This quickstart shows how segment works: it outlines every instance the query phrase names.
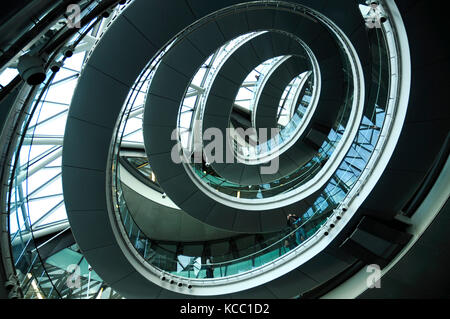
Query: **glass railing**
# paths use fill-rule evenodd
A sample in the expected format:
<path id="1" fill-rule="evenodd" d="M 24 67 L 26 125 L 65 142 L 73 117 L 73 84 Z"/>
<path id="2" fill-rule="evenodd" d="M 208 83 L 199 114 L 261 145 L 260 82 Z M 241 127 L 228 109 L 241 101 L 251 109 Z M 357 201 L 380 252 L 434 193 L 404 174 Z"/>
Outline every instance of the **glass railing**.
<path id="1" fill-rule="evenodd" d="M 118 197 L 119 209 L 124 227 L 131 241 L 136 249 L 148 262 L 162 271 L 174 275 L 190 278 L 211 278 L 207 269 L 212 266 L 214 278 L 226 277 L 249 271 L 269 263 L 287 253 L 313 236 L 320 227 L 324 224 L 331 213 L 336 208 L 357 179 L 356 174 L 351 174 L 347 171 L 347 178 L 336 173 L 322 195 L 317 200 L 312 208 L 302 215 L 303 222 L 298 229 L 291 230 L 287 229 L 277 235 L 277 239 L 262 249 L 255 247 L 239 252 L 240 258 L 233 258 L 233 256 L 214 256 L 214 260 L 221 260 L 210 264 L 202 262 L 202 256 L 189 256 L 191 262 L 182 264 L 173 251 L 169 254 L 164 252 L 145 235 L 134 221 L 120 190 L 120 178 L 117 179 L 118 185 Z M 343 162 L 347 165 L 357 165 L 355 154 L 359 154 L 359 150 L 356 146 L 355 153 L 351 152 L 352 161 Z M 372 130 L 375 125 L 365 118 L 362 130 L 366 130 L 366 126 L 369 122 Z M 302 242 L 295 240 L 297 232 L 302 234 Z M 361 155 L 365 160 L 369 157 Z M 379 119 L 381 113 L 376 113 Z M 368 139 L 364 139 L 365 144 Z"/>
<path id="2" fill-rule="evenodd" d="M 48 63 L 58 61 L 62 67 L 56 74 L 48 70 L 45 82 L 31 89 L 23 99 L 23 104 L 17 114 L 15 133 L 16 139 L 12 138 L 8 150 L 11 160 L 9 164 L 8 187 L 5 191 L 9 225 L 9 233 L 13 262 L 24 298 L 97 298 L 100 291 L 109 290 L 93 270 L 85 273 L 87 263 L 83 256 L 74 250 L 71 251 L 78 256 L 77 265 L 81 267 L 81 272 L 72 272 L 65 263 L 57 264 L 55 255 L 61 256 L 62 251 L 47 257 L 41 253 L 45 246 L 37 235 L 42 231 L 59 233 L 51 239 L 58 240 L 58 235 L 69 228 L 63 199 L 61 179 L 61 162 L 63 135 L 71 97 L 75 89 L 79 74 L 84 63 L 85 51 L 76 54 L 69 60 L 60 50 L 55 50 Z M 101 22 L 101 18 L 96 17 L 67 40 L 66 44 L 76 46 Z M 96 7 L 98 3 L 91 2 L 82 13 L 83 18 Z M 76 281 L 73 287 L 69 283 L 72 277 Z M 122 8 L 116 7 L 115 12 L 119 12 Z"/>
<path id="3" fill-rule="evenodd" d="M 113 170 L 113 179 L 117 212 L 120 216 L 125 231 L 132 245 L 146 261 L 160 271 L 168 274 L 195 279 L 223 278 L 248 272 L 269 264 L 292 251 L 302 246 L 313 237 L 355 186 L 358 180 L 372 156 L 380 136 L 379 132 L 383 129 L 386 116 L 387 95 L 389 88 L 390 67 L 388 50 L 384 33 L 382 29 L 374 29 L 367 32 L 371 44 L 372 56 L 372 85 L 366 88 L 368 95 L 365 106 L 365 113 L 359 127 L 358 133 L 344 159 L 321 193 L 308 210 L 297 214 L 302 221 L 298 228 L 287 228 L 274 235 L 265 248 L 255 247 L 239 251 L 237 255 L 213 256 L 213 261 L 208 263 L 204 260 L 204 256 L 183 256 L 188 258 L 187 262 L 181 262 L 175 252 L 166 253 L 159 247 L 155 246 L 150 237 L 145 234 L 134 221 L 123 197 L 118 170 Z M 264 194 L 270 194 L 271 188 L 279 187 L 275 192 L 287 191 L 291 188 L 273 183 L 264 185 L 260 185 L 260 189 L 253 189 L 228 182 L 215 174 L 206 172 L 204 166 L 194 166 L 196 174 L 215 187 L 234 196 L 244 197 L 246 193 L 252 198 L 258 198 Z M 353 98 L 352 94 L 353 88 L 349 85 L 346 102 L 339 115 L 339 119 L 333 128 L 333 132 L 321 148 L 322 157 L 317 157 L 314 163 L 304 167 L 305 171 L 299 174 L 309 174 L 310 170 L 320 168 L 330 155 L 345 128 L 340 124 L 348 118 Z M 117 167 L 118 159 L 115 155 L 113 159 L 113 168 Z M 347 72 L 347 79 L 350 83 L 350 72 Z M 119 146 L 121 133 L 118 133 L 118 142 Z M 119 132 L 123 131 L 125 120 Z M 128 103 L 132 103 L 132 93 Z M 116 155 L 118 154 L 118 147 L 116 147 Z M 306 176 L 300 175 L 300 179 Z"/>
<path id="4" fill-rule="evenodd" d="M 263 158 L 267 153 L 275 152 L 280 149 L 280 146 L 292 140 L 300 127 L 301 127 L 302 121 L 309 105 L 305 106 L 299 103 L 292 116 L 286 126 L 282 127 L 276 135 L 265 141 L 256 145 L 242 145 L 237 139 L 233 139 L 233 146 L 235 154 L 238 155 L 241 162 L 246 163 L 249 158 L 254 159 Z M 297 87 L 294 91 L 301 88 Z M 303 99 L 302 95 L 301 99 Z"/>
<path id="5" fill-rule="evenodd" d="M 261 92 L 263 85 L 267 80 L 272 71 L 278 67 L 281 62 L 290 56 L 279 56 L 270 59 L 262 63 L 254 69 L 248 74 L 246 78 L 243 82 L 239 90 L 234 103 L 236 108 L 236 104 L 247 109 L 249 116 L 251 116 L 255 112 L 255 108 L 256 102 Z"/>
<path id="6" fill-rule="evenodd" d="M 312 72 L 310 71 L 295 78 L 287 91 L 286 97 L 282 98 L 277 115 L 277 125 L 281 128 L 285 127 L 293 116 L 294 112 L 300 108 L 302 112 L 302 119 L 306 111 L 307 107 L 311 104 L 312 100 L 312 87 L 313 83 L 309 79 L 311 76 Z"/>
<path id="7" fill-rule="evenodd" d="M 272 261 L 283 255 L 293 249 L 316 233 L 316 232 L 326 220 L 332 211 L 331 206 L 337 206 L 333 199 L 338 196 L 338 192 L 328 194 L 327 197 L 318 201 L 317 206 L 322 208 L 313 213 L 302 216 L 303 221 L 297 229 L 287 228 L 279 233 L 273 235 L 263 243 L 243 249 L 232 254 L 213 256 L 213 261 L 221 261 L 208 264 L 204 262 L 204 256 L 184 256 L 176 255 L 176 251 L 163 248 L 145 234 L 135 222 L 132 215 L 127 206 L 121 187 L 120 177 L 117 171 L 116 180 L 116 197 L 118 205 L 117 209 L 120 216 L 126 233 L 132 244 L 145 260 L 161 271 L 169 274 L 190 278 L 207 278 L 207 271 L 208 267 L 213 267 L 214 271 L 214 278 L 226 277 L 254 269 Z M 181 262 L 180 257 L 188 258 L 188 262 Z M 236 254 L 243 257 L 235 258 Z M 301 233 L 301 236 L 297 236 L 296 233 Z M 267 246 L 262 249 L 261 246 Z M 176 247 L 175 243 L 172 247 Z"/>
<path id="8" fill-rule="evenodd" d="M 258 99 L 260 98 L 261 92 L 264 87 L 264 85 L 272 73 L 282 62 L 286 60 L 290 56 L 278 56 L 270 59 L 264 62 L 260 65 L 255 68 L 247 77 L 244 81 L 242 86 L 239 92 L 244 89 L 244 86 L 248 83 L 254 78 L 256 80 L 252 86 L 251 97 L 248 102 L 248 107 L 249 111 L 252 121 L 252 126 L 255 127 L 255 123 L 256 107 Z M 237 98 L 241 95 L 238 93 Z M 239 104 L 237 101 L 235 103 Z"/>
<path id="9" fill-rule="evenodd" d="M 246 185 L 240 185 L 226 181 L 216 172 L 205 169 L 204 164 L 191 163 L 193 171 L 205 184 L 230 196 L 251 199 L 266 198 L 287 192 L 311 180 L 320 170 L 330 158 L 341 138 L 349 115 L 353 97 L 348 95 L 340 114 L 339 119 L 331 130 L 323 144 L 319 149 L 318 153 L 307 163 L 293 172 L 275 181 L 265 184 L 248 186 Z M 214 74 L 229 52 L 239 45 L 233 43 L 233 47 L 224 51 L 222 58 L 209 59 L 215 67 L 211 66 L 206 69 L 212 69 L 204 74 L 205 79 L 204 87 L 210 86 L 214 78 Z M 160 56 L 147 66 L 147 76 L 140 80 L 148 86 L 151 82 L 151 78 L 157 67 L 155 60 L 159 62 L 163 55 L 168 49 L 166 48 L 161 52 Z M 286 130 L 287 133 L 291 132 L 303 116 L 303 112 L 299 107 L 295 119 Z M 192 136 L 188 138 L 181 137 L 181 145 L 185 145 Z M 183 135 L 190 130 L 182 128 L 181 133 Z M 145 88 L 141 88 L 140 94 L 145 95 Z M 249 34 L 244 37 L 252 38 L 256 34 Z M 189 122 L 193 121 L 196 116 L 191 115 Z M 140 100 L 145 100 L 145 97 L 140 97 Z"/>
<path id="10" fill-rule="evenodd" d="M 194 144 L 193 140 L 195 135 L 194 131 L 202 128 L 196 125 L 196 119 L 202 119 L 205 106 L 207 102 L 209 92 L 220 69 L 234 51 L 248 41 L 265 32 L 254 32 L 239 37 L 231 41 L 217 50 L 214 54 L 209 57 L 203 65 L 199 68 L 190 85 L 192 88 L 194 80 L 201 85 L 202 92 L 197 95 L 195 102 L 192 101 L 193 96 L 189 90 L 186 93 L 182 103 L 183 107 L 180 110 L 178 118 L 178 127 L 180 134 L 180 142 L 184 149 L 192 149 Z M 245 162 L 254 157 L 259 158 L 269 152 L 273 153 L 283 144 L 288 143 L 299 129 L 301 120 L 304 116 L 304 110 L 300 109 L 290 116 L 292 119 L 288 125 L 283 128 L 278 137 L 255 146 L 250 146 L 240 145 L 234 139 L 234 150 L 236 155 Z M 238 99 L 242 92 L 251 91 L 251 97 L 247 106 L 252 117 L 254 117 L 257 100 L 269 73 L 275 69 L 283 61 L 290 56 L 275 57 L 264 62 L 253 70 L 244 81 L 237 95 L 235 105 L 240 104 Z M 247 85 L 252 77 L 257 77 L 256 82 L 251 85 L 252 90 Z M 315 85 L 311 85 L 311 91 Z M 200 77 L 204 80 L 199 81 Z"/>
<path id="11" fill-rule="evenodd" d="M 304 184 L 313 178 L 325 164 L 334 152 L 342 137 L 350 114 L 353 101 L 351 80 L 347 80 L 349 85 L 347 96 L 339 114 L 338 119 L 315 156 L 307 163 L 300 167 L 290 174 L 272 182 L 266 184 L 247 186 L 229 182 L 223 178 L 209 166 L 207 171 L 203 163 L 188 163 L 193 170 L 202 181 L 212 188 L 230 196 L 249 199 L 267 198 L 287 192 Z M 301 108 L 297 108 L 297 112 L 289 124 L 283 131 L 287 134 L 295 130 L 295 126 L 301 122 L 302 112 Z M 349 76 L 350 72 L 346 72 Z"/>
<path id="12" fill-rule="evenodd" d="M 352 69 L 350 63 L 346 57 L 342 56 L 342 60 L 344 64 L 345 81 L 347 84 L 347 92 L 336 121 L 317 153 L 310 161 L 297 169 L 293 172 L 277 180 L 266 184 L 254 185 L 249 186 L 232 183 L 221 177 L 219 173 L 214 171 L 210 165 L 206 170 L 204 163 L 193 163 L 186 160 L 194 173 L 205 184 L 215 190 L 232 197 L 246 199 L 254 199 L 267 198 L 288 192 L 306 183 L 316 175 L 330 158 L 341 140 L 349 119 L 353 102 L 353 90 Z M 272 149 L 277 147 L 279 141 L 288 140 L 288 136 L 295 131 L 302 119 L 302 111 L 299 106 L 294 117 L 284 129 L 286 135 L 280 134 L 280 138 L 269 141 L 265 149 Z M 345 51 L 344 47 L 340 44 L 342 53 Z"/>
<path id="13" fill-rule="evenodd" d="M 246 43 L 255 37 L 265 32 L 265 31 L 253 32 L 242 35 L 228 42 L 207 58 L 198 70 L 188 87 L 197 87 L 194 83 L 201 84 L 201 92 L 198 92 L 194 103 L 192 103 L 192 96 L 189 96 L 189 89 L 182 100 L 182 107 L 178 115 L 177 123 L 177 127 L 180 133 L 180 142 L 184 149 L 188 149 L 193 147 L 195 137 L 193 131 L 199 128 L 194 125 L 203 119 L 203 112 L 210 90 L 219 71 L 233 53 Z M 190 103 L 195 104 L 190 106 Z"/>
<path id="14" fill-rule="evenodd" d="M 305 83 L 302 76 L 298 76 L 291 81 L 289 89 L 284 92 L 279 104 L 276 118 L 278 123 L 281 112 L 293 109 L 285 126 L 281 126 L 277 123 L 279 129 L 272 132 L 272 136 L 267 136 L 265 140 L 258 141 L 254 143 L 244 143 L 235 138 L 232 141 L 233 145 L 233 149 L 235 156 L 239 162 L 251 164 L 253 162 L 262 160 L 266 157 L 276 152 L 278 156 L 281 154 L 283 145 L 287 144 L 293 140 L 301 128 L 306 124 L 304 120 L 306 112 L 311 111 L 310 105 L 317 97 L 316 86 L 317 76 L 315 72 L 309 71 L 308 76 L 311 80 L 307 84 L 310 93 L 309 98 L 314 97 L 314 99 L 304 99 L 305 96 L 297 96 L 298 90 L 306 94 L 306 90 L 302 90 Z M 299 103 L 297 104 L 297 100 L 309 100 L 306 106 Z M 252 122 L 256 121 L 256 114 L 252 114 Z M 253 113 L 257 111 L 257 105 L 253 105 Z M 257 133 L 256 123 L 253 123 L 256 135 Z M 255 96 L 252 103 L 258 103 Z M 264 87 L 260 87 L 257 91 L 261 91 Z M 258 83 L 258 85 L 264 85 L 264 83 Z"/>

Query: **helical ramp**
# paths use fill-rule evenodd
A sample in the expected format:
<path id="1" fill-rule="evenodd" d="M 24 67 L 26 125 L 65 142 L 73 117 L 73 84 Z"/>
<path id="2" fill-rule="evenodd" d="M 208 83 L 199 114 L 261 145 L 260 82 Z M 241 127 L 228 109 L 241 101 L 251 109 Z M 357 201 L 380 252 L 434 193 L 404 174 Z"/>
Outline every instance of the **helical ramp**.
<path id="1" fill-rule="evenodd" d="M 66 207 L 73 234 L 86 258 L 105 282 L 127 298 L 188 298 L 197 297 L 244 298 L 292 298 L 318 287 L 354 265 L 358 259 L 337 249 L 326 249 L 341 230 L 345 228 L 373 186 L 368 182 L 374 169 L 383 173 L 398 137 L 392 130 L 401 129 L 407 105 L 408 58 L 398 53 L 409 48 L 400 40 L 404 32 L 401 18 L 393 2 L 382 3 L 388 19 L 379 29 L 368 29 L 357 1 L 280 1 L 186 0 L 160 1 L 134 0 L 115 20 L 92 51 L 86 63 L 72 101 L 65 133 L 63 155 L 63 184 Z M 142 143 L 136 147 L 151 169 L 152 186 L 136 180 L 120 160 L 125 147 L 122 139 L 129 117 L 138 105 L 143 110 Z M 301 217 L 301 231 L 286 227 L 287 216 L 293 212 Z M 169 227 L 175 222 L 183 228 L 178 234 Z M 368 129 L 376 136 L 362 143 Z M 213 275 L 207 275 L 207 268 L 212 267 Z M 249 102 L 245 105 L 241 102 L 244 95 Z"/>

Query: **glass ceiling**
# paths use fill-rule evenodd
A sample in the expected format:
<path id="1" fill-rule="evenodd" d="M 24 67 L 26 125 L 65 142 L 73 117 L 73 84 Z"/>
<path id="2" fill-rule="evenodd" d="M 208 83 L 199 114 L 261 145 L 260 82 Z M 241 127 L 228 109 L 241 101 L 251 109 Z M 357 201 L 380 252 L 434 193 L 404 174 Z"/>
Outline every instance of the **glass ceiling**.
<path id="1" fill-rule="evenodd" d="M 98 277 L 93 270 L 88 270 L 88 264 L 80 251 L 67 248 L 47 258 L 41 259 L 40 248 L 70 228 L 64 203 L 62 180 L 62 148 L 69 107 L 81 72 L 89 52 L 108 26 L 108 22 L 123 10 L 125 6 L 116 6 L 109 18 L 96 18 L 91 21 L 63 45 L 67 47 L 76 45 L 73 54 L 69 59 L 59 50 L 53 60 L 62 63 L 57 74 L 48 69 L 44 83 L 33 88 L 29 95 L 32 101 L 25 100 L 23 106 L 25 114 L 17 131 L 19 138 L 12 147 L 16 148 L 10 164 L 9 199 L 9 226 L 13 259 L 19 281 L 25 298 L 121 298 Z M 79 266 L 84 272 L 80 273 L 82 280 L 81 286 L 73 290 L 66 282 L 74 273 L 65 266 L 70 261 L 78 261 L 71 263 Z M 9 84 L 18 74 L 16 67 L 12 64 L 0 73 L 0 89 Z M 82 14 L 85 14 L 98 4 L 94 2 L 88 4 Z M 53 236 L 50 240 L 44 239 L 49 235 Z"/>
<path id="2" fill-rule="evenodd" d="M 86 51 L 74 54 L 66 63 L 56 75 L 40 103 L 36 112 L 32 118 L 23 143 L 20 153 L 16 183 L 12 196 L 16 205 L 19 209 L 15 210 L 16 214 L 30 217 L 31 227 L 35 228 L 67 220 L 67 216 L 63 200 L 61 174 L 61 165 L 62 147 L 66 121 L 69 107 L 85 57 Z M 17 217 L 11 218 L 10 229 L 11 233 L 15 233 L 24 221 Z"/>
<path id="3" fill-rule="evenodd" d="M 92 38 L 97 38 L 105 24 L 103 19 L 99 29 L 93 28 L 89 35 L 90 39 L 82 40 L 71 58 L 65 59 L 64 64 L 54 76 L 47 90 L 42 91 L 42 85 L 35 96 L 34 103 L 38 103 L 36 110 L 32 116 L 21 147 L 18 152 L 18 160 L 14 183 L 11 193 L 10 233 L 15 235 L 17 231 L 27 232 L 31 229 L 36 230 L 44 227 L 67 222 L 67 216 L 64 203 L 61 177 L 62 173 L 61 167 L 62 163 L 62 147 L 69 106 L 88 52 L 92 47 L 93 43 Z M 0 76 L 2 85 L 18 74 L 17 69 L 8 68 Z M 80 34 L 90 26 L 89 25 L 80 30 Z M 53 75 L 49 72 L 46 79 Z"/>
<path id="4" fill-rule="evenodd" d="M 17 69 L 15 68 L 7 68 L 2 72 L 0 72 L 0 88 L 4 87 L 7 85 L 19 74 Z"/>

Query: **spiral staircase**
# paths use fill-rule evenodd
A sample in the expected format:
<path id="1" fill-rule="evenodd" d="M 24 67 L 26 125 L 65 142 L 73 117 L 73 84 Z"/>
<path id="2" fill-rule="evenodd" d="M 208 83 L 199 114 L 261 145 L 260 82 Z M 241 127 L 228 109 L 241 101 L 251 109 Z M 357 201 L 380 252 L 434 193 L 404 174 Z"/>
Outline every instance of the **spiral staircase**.
<path id="1" fill-rule="evenodd" d="M 2 257 L 7 261 L 2 272 L 10 289 L 20 291 L 25 286 L 37 296 L 70 298 L 73 292 L 63 284 L 73 274 L 65 270 L 76 259 L 87 287 L 87 297 L 108 289 L 126 298 L 329 298 L 382 297 L 382 289 L 367 289 L 367 265 L 377 265 L 392 291 L 406 291 L 410 285 L 401 273 L 407 259 L 427 251 L 425 235 L 448 215 L 449 177 L 449 108 L 443 103 L 446 79 L 434 73 L 437 67 L 448 69 L 448 54 L 430 20 L 424 27 L 415 23 L 427 6 L 424 1 L 314 1 L 300 0 L 282 1 L 188 0 L 158 1 L 136 0 L 132 1 L 105 1 L 85 6 L 82 31 L 61 28 L 41 51 L 47 50 L 49 81 L 37 86 L 21 85 L 21 74 L 1 89 L 2 127 L 2 213 L 3 217 Z M 67 217 L 47 231 L 34 225 L 35 219 L 30 213 L 34 185 L 28 180 L 40 169 L 52 169 L 59 164 L 60 199 Z M 60 73 L 74 71 L 69 61 L 76 52 L 84 52 L 76 75 L 65 77 L 75 80 L 63 124 L 64 133 L 59 138 L 39 129 L 47 119 L 34 119 L 43 112 Z M 298 229 L 287 226 L 287 216 L 294 213 L 301 218 Z M 373 7 L 381 15 L 374 27 L 367 18 Z M 52 146 L 42 158 L 31 160 L 42 145 Z M 14 46 L 9 47 L 9 66 L 15 64 Z M 18 219 L 19 230 L 13 231 L 13 219 Z M 26 151 L 29 164 L 21 171 Z M 55 17 L 64 6 L 50 11 Z M 431 57 L 428 48 L 436 48 Z"/>

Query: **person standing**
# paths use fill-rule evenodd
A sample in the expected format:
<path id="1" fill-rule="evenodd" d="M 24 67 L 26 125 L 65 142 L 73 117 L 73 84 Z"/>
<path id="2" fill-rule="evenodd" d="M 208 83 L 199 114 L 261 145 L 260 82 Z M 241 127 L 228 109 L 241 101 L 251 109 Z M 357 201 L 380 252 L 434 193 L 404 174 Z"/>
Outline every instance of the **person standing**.
<path id="1" fill-rule="evenodd" d="M 306 235 L 304 230 L 301 226 L 302 219 L 295 214 L 290 214 L 287 216 L 287 220 L 288 226 L 294 229 L 298 229 L 295 233 L 295 241 L 297 245 L 301 244 L 306 238 Z"/>
<path id="2" fill-rule="evenodd" d="M 210 257 L 206 259 L 206 278 L 214 278 L 214 275 L 212 263 L 212 257 Z"/>

